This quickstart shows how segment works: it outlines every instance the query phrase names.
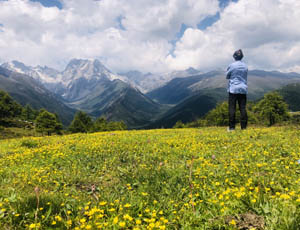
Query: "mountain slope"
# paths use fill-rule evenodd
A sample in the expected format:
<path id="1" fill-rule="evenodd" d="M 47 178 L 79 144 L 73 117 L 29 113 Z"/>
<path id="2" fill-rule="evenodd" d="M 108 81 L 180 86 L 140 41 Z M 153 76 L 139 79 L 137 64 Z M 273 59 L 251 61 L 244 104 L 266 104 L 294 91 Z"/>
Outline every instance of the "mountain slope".
<path id="1" fill-rule="evenodd" d="M 204 92 L 205 90 L 214 89 L 218 89 L 223 90 L 226 94 L 227 81 L 225 78 L 225 73 L 221 71 L 214 71 L 207 73 L 184 78 L 177 78 L 172 80 L 164 86 L 146 94 L 152 99 L 160 103 L 167 104 L 177 104 L 187 98 L 198 93 Z M 248 97 L 251 101 L 259 98 L 263 96 L 266 92 L 274 90 L 291 83 L 300 82 L 300 75 L 295 73 L 288 73 L 288 74 L 277 72 L 270 72 L 254 70 L 255 71 L 249 71 L 248 76 L 248 80 L 249 92 Z"/>
<path id="2" fill-rule="evenodd" d="M 294 84 L 290 84 L 278 90 L 278 91 L 282 96 L 287 104 L 289 105 L 289 109 L 293 111 L 300 111 L 300 83 L 296 83 Z"/>
<path id="3" fill-rule="evenodd" d="M 74 101 L 68 104 L 70 106 L 87 112 L 95 117 L 104 116 L 109 120 L 119 121 L 123 120 L 129 128 L 137 128 L 145 125 L 152 121 L 156 117 L 166 110 L 166 106 L 163 106 L 155 102 L 148 98 L 144 95 L 138 90 L 130 86 L 126 83 L 120 80 L 116 80 L 112 81 L 106 80 L 106 83 L 97 85 L 90 94 L 80 100 Z"/>
<path id="4" fill-rule="evenodd" d="M 192 68 L 188 68 L 188 69 L 181 71 L 175 71 L 168 73 L 158 74 L 154 74 L 150 73 L 144 74 L 138 71 L 130 71 L 126 73 L 122 73 L 119 75 L 126 76 L 129 82 L 130 82 L 142 92 L 145 93 L 152 91 L 157 88 L 161 87 L 167 83 L 168 82 L 175 78 L 184 78 L 188 76 L 196 75 L 200 73 L 200 71 Z"/>
<path id="5" fill-rule="evenodd" d="M 50 85 L 49 81 L 44 81 L 37 77 L 36 67 L 25 66 L 23 63 L 15 62 L 4 64 L 10 68 L 22 72 L 27 72 L 37 79 L 55 93 L 59 95 L 63 102 L 74 109 L 82 110 L 95 117 L 105 116 L 110 120 L 122 120 L 130 127 L 139 127 L 147 124 L 164 111 L 166 107 L 154 102 L 150 99 L 142 94 L 139 90 L 135 88 L 135 82 L 131 83 L 126 76 L 121 76 L 113 73 L 102 64 L 99 60 L 83 59 L 72 59 L 63 71 L 56 75 L 54 84 Z M 50 76 L 44 79 L 52 79 Z"/>
<path id="6" fill-rule="evenodd" d="M 109 83 L 116 79 L 120 79 L 124 82 L 128 82 L 128 78 L 114 74 L 109 70 L 97 59 L 93 60 L 79 59 L 72 59 L 67 66 L 65 70 L 61 73 L 62 77 L 62 81 L 61 81 L 65 88 L 63 94 L 61 94 L 67 101 L 72 102 L 82 99 L 89 96 L 89 94 L 99 86 L 104 86 Z"/>
<path id="7" fill-rule="evenodd" d="M 7 62 L 2 64 L 1 67 L 20 73 L 27 75 L 33 78 L 39 82 L 43 84 L 52 84 L 56 83 L 60 80 L 59 77 L 59 71 L 49 67 L 45 66 L 44 67 L 37 65 L 39 66 L 34 67 L 30 66 L 26 66 L 24 63 L 14 60 L 15 61 Z"/>
<path id="8" fill-rule="evenodd" d="M 82 110 L 95 117 L 104 116 L 109 120 L 119 121 L 123 120 L 129 128 L 135 128 L 143 126 L 147 124 L 160 114 L 165 111 L 165 107 L 153 101 L 142 94 L 139 90 L 134 87 L 134 84 L 129 84 L 128 78 L 120 75 L 115 75 L 97 60 L 91 60 L 73 59 L 62 73 L 62 77 L 65 87 L 65 91 L 62 96 L 67 100 L 67 104 L 72 108 Z"/>
<path id="9" fill-rule="evenodd" d="M 17 101 L 22 105 L 30 104 L 33 108 L 37 109 L 44 108 L 51 112 L 56 112 L 59 116 L 61 120 L 64 125 L 68 125 L 72 121 L 75 110 L 68 107 L 64 104 L 58 96 L 52 93 L 32 78 L 26 75 L 14 72 L 4 68 L 0 67 L 0 89 L 1 89 L 7 92 Z"/>
<path id="10" fill-rule="evenodd" d="M 169 111 L 162 115 L 162 117 L 148 126 L 150 128 L 161 128 L 159 127 L 169 128 L 173 127 L 176 123 L 177 121 L 181 121 L 184 123 L 192 122 L 200 117 L 205 115 L 205 114 L 216 106 L 217 101 L 212 97 L 205 95 L 194 95 L 176 106 L 170 109 Z"/>
<path id="11" fill-rule="evenodd" d="M 167 109 L 159 104 L 154 102 L 148 98 L 140 92 L 132 88 L 127 88 L 122 92 L 122 96 L 115 101 L 104 109 L 103 114 L 110 120 L 123 120 L 129 127 L 134 128 L 140 128 L 151 122 L 163 112 Z"/>

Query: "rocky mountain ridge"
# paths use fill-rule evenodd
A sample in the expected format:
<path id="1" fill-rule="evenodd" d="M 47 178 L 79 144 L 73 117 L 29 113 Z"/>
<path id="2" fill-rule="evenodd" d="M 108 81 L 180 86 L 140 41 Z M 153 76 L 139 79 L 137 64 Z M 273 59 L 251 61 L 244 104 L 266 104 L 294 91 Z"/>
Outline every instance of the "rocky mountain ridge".
<path id="1" fill-rule="evenodd" d="M 192 68 L 182 71 L 175 71 L 170 73 L 160 74 L 154 74 L 150 73 L 144 74 L 138 71 L 130 71 L 126 73 L 115 74 L 102 64 L 99 60 L 91 59 L 72 59 L 63 71 L 60 72 L 52 68 L 39 66 L 35 67 L 31 67 L 16 61 L 2 64 L 2 66 L 12 70 L 26 74 L 53 93 L 67 106 L 77 110 L 82 110 L 88 113 L 94 117 L 104 116 L 111 120 L 119 121 L 122 120 L 131 128 L 152 127 L 148 124 L 153 124 L 153 127 L 171 127 L 177 120 L 188 121 L 204 114 L 219 102 L 226 99 L 226 91 L 227 81 L 225 78 L 225 71 L 220 70 L 203 73 L 198 70 Z M 263 96 L 266 92 L 278 89 L 289 84 L 300 82 L 300 74 L 294 73 L 284 73 L 273 71 L 251 70 L 248 75 L 249 93 L 249 100 L 256 100 Z"/>

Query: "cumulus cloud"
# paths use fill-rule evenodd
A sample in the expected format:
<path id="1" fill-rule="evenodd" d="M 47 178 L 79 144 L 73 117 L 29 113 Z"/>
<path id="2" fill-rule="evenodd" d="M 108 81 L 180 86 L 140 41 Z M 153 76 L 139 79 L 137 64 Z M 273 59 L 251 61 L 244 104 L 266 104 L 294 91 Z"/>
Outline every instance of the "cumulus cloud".
<path id="1" fill-rule="evenodd" d="M 300 2 L 296 0 L 240 0 L 220 9 L 218 0 L 125 0 L 62 0 L 62 10 L 55 7 L 44 7 L 40 3 L 27 0 L 12 0 L 0 1 L 0 61 L 18 60 L 30 65 L 42 64 L 62 69 L 71 58 L 98 58 L 115 72 L 136 69 L 146 72 L 155 72 L 184 69 L 190 67 L 198 68 L 204 71 L 226 67 L 232 60 L 232 54 L 235 49 L 242 48 L 245 54 L 245 59 L 251 68 L 268 69 L 274 69 L 286 71 L 299 71 L 300 29 L 299 19 L 300 13 Z M 220 13 L 220 19 L 211 26 L 203 30 L 197 29 L 197 25 L 206 17 L 214 15 Z M 183 24 L 188 28 L 178 40 L 178 34 Z"/>
<path id="2" fill-rule="evenodd" d="M 300 47 L 300 25 L 299 21 L 300 13 L 300 2 L 296 0 L 240 0 L 237 2 L 231 2 L 220 14 L 220 20 L 204 31 L 193 29 L 186 30 L 182 38 L 177 43 L 173 54 L 168 56 L 167 63 L 170 68 L 185 68 L 191 66 L 205 70 L 220 68 L 225 68 L 226 64 L 230 62 L 233 51 L 240 48 L 244 49 L 245 59 L 249 64 L 250 68 L 255 68 L 272 70 L 293 71 L 299 71 L 300 67 L 299 59 L 300 55 L 299 51 Z"/>
<path id="3" fill-rule="evenodd" d="M 174 40 L 183 23 L 190 26 L 194 26 L 207 16 L 215 14 L 218 10 L 218 0 L 189 0 L 185 1 L 177 0 L 130 0 L 126 1 L 118 0 L 62 0 L 62 10 L 55 7 L 44 7 L 38 2 L 32 2 L 28 0 L 9 0 L 0 2 L 0 23 L 2 24 L 0 32 L 0 60 L 5 61 L 16 59 L 30 65 L 43 64 L 61 68 L 72 58 L 99 58 L 112 69 L 116 71 L 123 71 L 131 69 L 139 69 L 145 71 L 161 71 L 166 69 L 165 59 L 172 48 L 170 40 Z"/>

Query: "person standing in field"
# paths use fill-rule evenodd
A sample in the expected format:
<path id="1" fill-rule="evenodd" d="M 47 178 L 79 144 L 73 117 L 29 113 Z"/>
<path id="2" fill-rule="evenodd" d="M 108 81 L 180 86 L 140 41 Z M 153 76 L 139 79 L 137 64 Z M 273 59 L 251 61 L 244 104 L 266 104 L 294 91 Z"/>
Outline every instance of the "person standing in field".
<path id="1" fill-rule="evenodd" d="M 247 97 L 248 89 L 247 82 L 248 68 L 246 64 L 242 60 L 244 56 L 242 50 L 240 49 L 234 52 L 233 57 L 235 61 L 228 66 L 226 74 L 226 79 L 228 79 L 228 86 L 227 91 L 229 94 L 228 102 L 229 106 L 229 126 L 228 131 L 232 131 L 235 130 L 235 125 L 236 121 L 235 117 L 236 109 L 236 103 L 238 102 L 240 112 L 241 116 L 240 121 L 241 119 L 241 130 L 246 129 L 248 120 L 246 108 Z"/>

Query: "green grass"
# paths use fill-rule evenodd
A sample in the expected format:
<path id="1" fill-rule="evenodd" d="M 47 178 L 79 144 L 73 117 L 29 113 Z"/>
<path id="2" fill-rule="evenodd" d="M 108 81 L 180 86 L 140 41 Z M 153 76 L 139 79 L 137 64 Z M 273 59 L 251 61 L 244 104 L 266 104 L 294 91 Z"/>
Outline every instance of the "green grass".
<path id="1" fill-rule="evenodd" d="M 21 128 L 13 127 L 9 127 L 11 128 L 2 128 L 0 131 L 0 140 L 3 139 L 19 138 L 23 137 L 36 136 L 34 137 L 42 136 L 33 129 Z"/>
<path id="2" fill-rule="evenodd" d="M 292 127 L 275 127 L 273 128 L 251 128 L 245 131 L 226 132 L 225 128 L 180 129 L 137 131 L 126 131 L 46 137 L 41 138 L 33 137 L 0 141 L 0 225 L 7 229 L 240 229 L 295 230 L 300 229 L 300 166 L 297 162 L 300 157 L 300 130 Z"/>

